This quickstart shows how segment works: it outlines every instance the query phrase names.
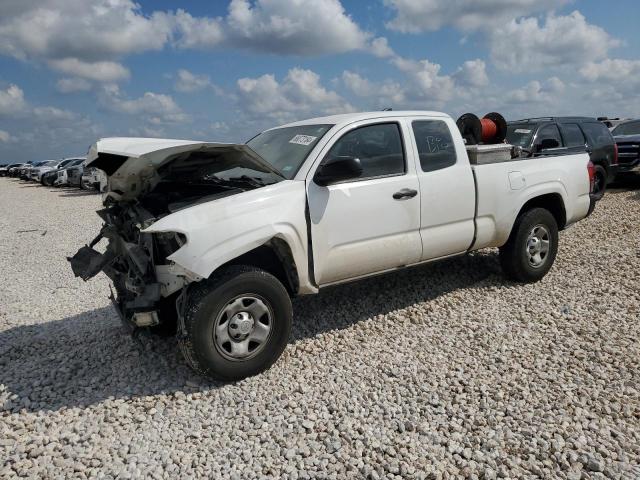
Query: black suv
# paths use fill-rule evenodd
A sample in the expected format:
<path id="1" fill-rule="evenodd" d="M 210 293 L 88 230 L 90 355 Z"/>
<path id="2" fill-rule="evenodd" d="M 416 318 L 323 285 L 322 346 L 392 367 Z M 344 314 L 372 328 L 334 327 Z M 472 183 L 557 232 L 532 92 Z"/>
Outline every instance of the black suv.
<path id="1" fill-rule="evenodd" d="M 617 125 L 611 132 L 617 144 L 619 155 L 619 163 L 618 172 L 640 171 L 640 120 L 637 119 L 624 122 Z"/>
<path id="2" fill-rule="evenodd" d="M 617 172 L 618 157 L 616 144 L 609 130 L 605 125 L 594 118 L 584 117 L 546 117 L 526 119 L 508 122 L 507 142 L 513 145 L 519 146 L 532 157 L 569 154 L 587 151 L 595 167 L 595 175 L 593 196 L 597 199 L 602 198 L 606 189 L 606 185 L 614 179 Z"/>

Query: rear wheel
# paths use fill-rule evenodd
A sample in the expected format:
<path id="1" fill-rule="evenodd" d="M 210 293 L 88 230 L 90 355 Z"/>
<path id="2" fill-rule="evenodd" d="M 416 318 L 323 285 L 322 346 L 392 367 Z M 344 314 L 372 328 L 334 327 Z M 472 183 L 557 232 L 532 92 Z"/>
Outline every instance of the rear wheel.
<path id="1" fill-rule="evenodd" d="M 181 350 L 188 364 L 198 373 L 216 379 L 228 381 L 237 380 L 259 373 L 267 369 L 279 358 L 287 344 L 291 328 L 292 310 L 290 298 L 284 286 L 272 275 L 258 268 L 247 266 L 231 266 L 203 284 L 195 286 L 188 296 L 184 318 L 185 336 L 179 340 Z"/>
<path id="2" fill-rule="evenodd" d="M 594 178 L 593 197 L 597 200 L 601 199 L 604 195 L 606 190 L 607 180 L 607 173 L 605 169 L 602 165 L 595 165 Z"/>
<path id="3" fill-rule="evenodd" d="M 533 283 L 543 278 L 548 272 L 552 266 L 556 256 L 558 247 L 558 227 L 555 218 L 548 210 L 541 208 L 534 208 L 520 215 L 516 221 L 509 239 L 505 245 L 500 248 L 500 260 L 503 271 L 508 278 L 520 282 Z"/>

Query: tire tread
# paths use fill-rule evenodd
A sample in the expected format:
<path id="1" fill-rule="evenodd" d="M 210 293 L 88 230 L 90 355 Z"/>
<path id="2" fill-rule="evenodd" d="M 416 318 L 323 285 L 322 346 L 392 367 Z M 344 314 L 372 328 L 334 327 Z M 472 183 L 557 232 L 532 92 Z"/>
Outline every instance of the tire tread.
<path id="1" fill-rule="evenodd" d="M 263 270 L 256 267 L 245 265 L 232 265 L 213 274 L 210 278 L 195 285 L 189 292 L 183 320 L 185 333 L 178 331 L 178 346 L 186 362 L 196 373 L 213 379 L 225 381 L 234 380 L 236 377 L 227 377 L 208 368 L 198 354 L 191 339 L 196 335 L 196 323 L 195 318 L 196 314 L 202 307 L 207 297 L 217 288 L 241 275 L 253 275 L 277 285 L 284 295 L 288 297 L 286 289 L 274 276 Z M 261 371 L 265 370 L 272 366 L 286 347 L 286 342 L 279 352 L 262 365 Z M 292 309 L 290 301 L 287 312 L 290 318 L 292 314 Z"/>
<path id="2" fill-rule="evenodd" d="M 548 272 L 553 265 L 557 253 L 558 243 L 558 228 L 557 223 L 552 213 L 546 209 L 542 208 L 533 208 L 522 213 L 516 220 L 509 238 L 506 244 L 500 247 L 500 262 L 503 272 L 508 279 L 519 282 L 528 283 L 536 282 L 542 279 Z M 535 223 L 544 223 L 551 229 L 550 233 L 554 239 L 551 248 L 551 258 L 547 265 L 539 269 L 533 270 L 522 261 L 521 253 L 522 243 L 529 230 Z"/>

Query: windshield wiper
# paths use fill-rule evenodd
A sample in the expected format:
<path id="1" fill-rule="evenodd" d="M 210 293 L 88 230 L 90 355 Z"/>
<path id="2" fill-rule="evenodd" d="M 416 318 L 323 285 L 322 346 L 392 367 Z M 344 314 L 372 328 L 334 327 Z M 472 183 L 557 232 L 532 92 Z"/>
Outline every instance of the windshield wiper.
<path id="1" fill-rule="evenodd" d="M 263 180 L 257 177 L 251 177 L 247 175 L 243 175 L 238 177 L 222 178 L 215 175 L 209 175 L 204 179 L 208 182 L 214 183 L 223 186 L 240 185 L 256 187 L 261 187 L 267 185 Z"/>
<path id="2" fill-rule="evenodd" d="M 229 180 L 231 181 L 251 184 L 259 187 L 267 185 L 267 183 L 262 179 L 258 177 L 251 177 L 247 175 L 242 175 L 238 177 L 230 177 Z"/>

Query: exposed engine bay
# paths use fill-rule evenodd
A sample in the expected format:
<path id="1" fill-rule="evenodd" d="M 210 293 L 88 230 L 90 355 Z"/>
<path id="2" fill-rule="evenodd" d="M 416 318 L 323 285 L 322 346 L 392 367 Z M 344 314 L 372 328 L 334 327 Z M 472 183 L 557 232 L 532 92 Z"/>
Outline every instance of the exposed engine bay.
<path id="1" fill-rule="evenodd" d="M 163 308 L 175 320 L 176 298 L 186 285 L 201 278 L 167 259 L 187 242 L 186 236 L 178 232 L 165 232 L 145 233 L 144 230 L 160 219 L 185 208 L 212 201 L 280 181 L 273 173 L 264 171 L 242 162 L 241 156 L 227 152 L 199 150 L 172 155 L 155 168 L 144 165 L 132 174 L 130 167 L 125 179 L 137 178 L 130 192 L 109 188 L 104 198 L 105 208 L 97 212 L 105 223 L 97 237 L 68 259 L 75 275 L 86 281 L 102 271 L 113 281 L 115 292 L 111 297 L 124 322 L 133 327 L 153 326 L 163 322 Z M 93 164 L 106 169 L 110 183 L 118 184 L 118 171 L 130 162 L 140 160 L 114 154 L 98 154 Z M 94 249 L 103 238 L 108 241 L 106 248 L 102 253 Z M 261 171 L 261 176 L 254 176 Z"/>

